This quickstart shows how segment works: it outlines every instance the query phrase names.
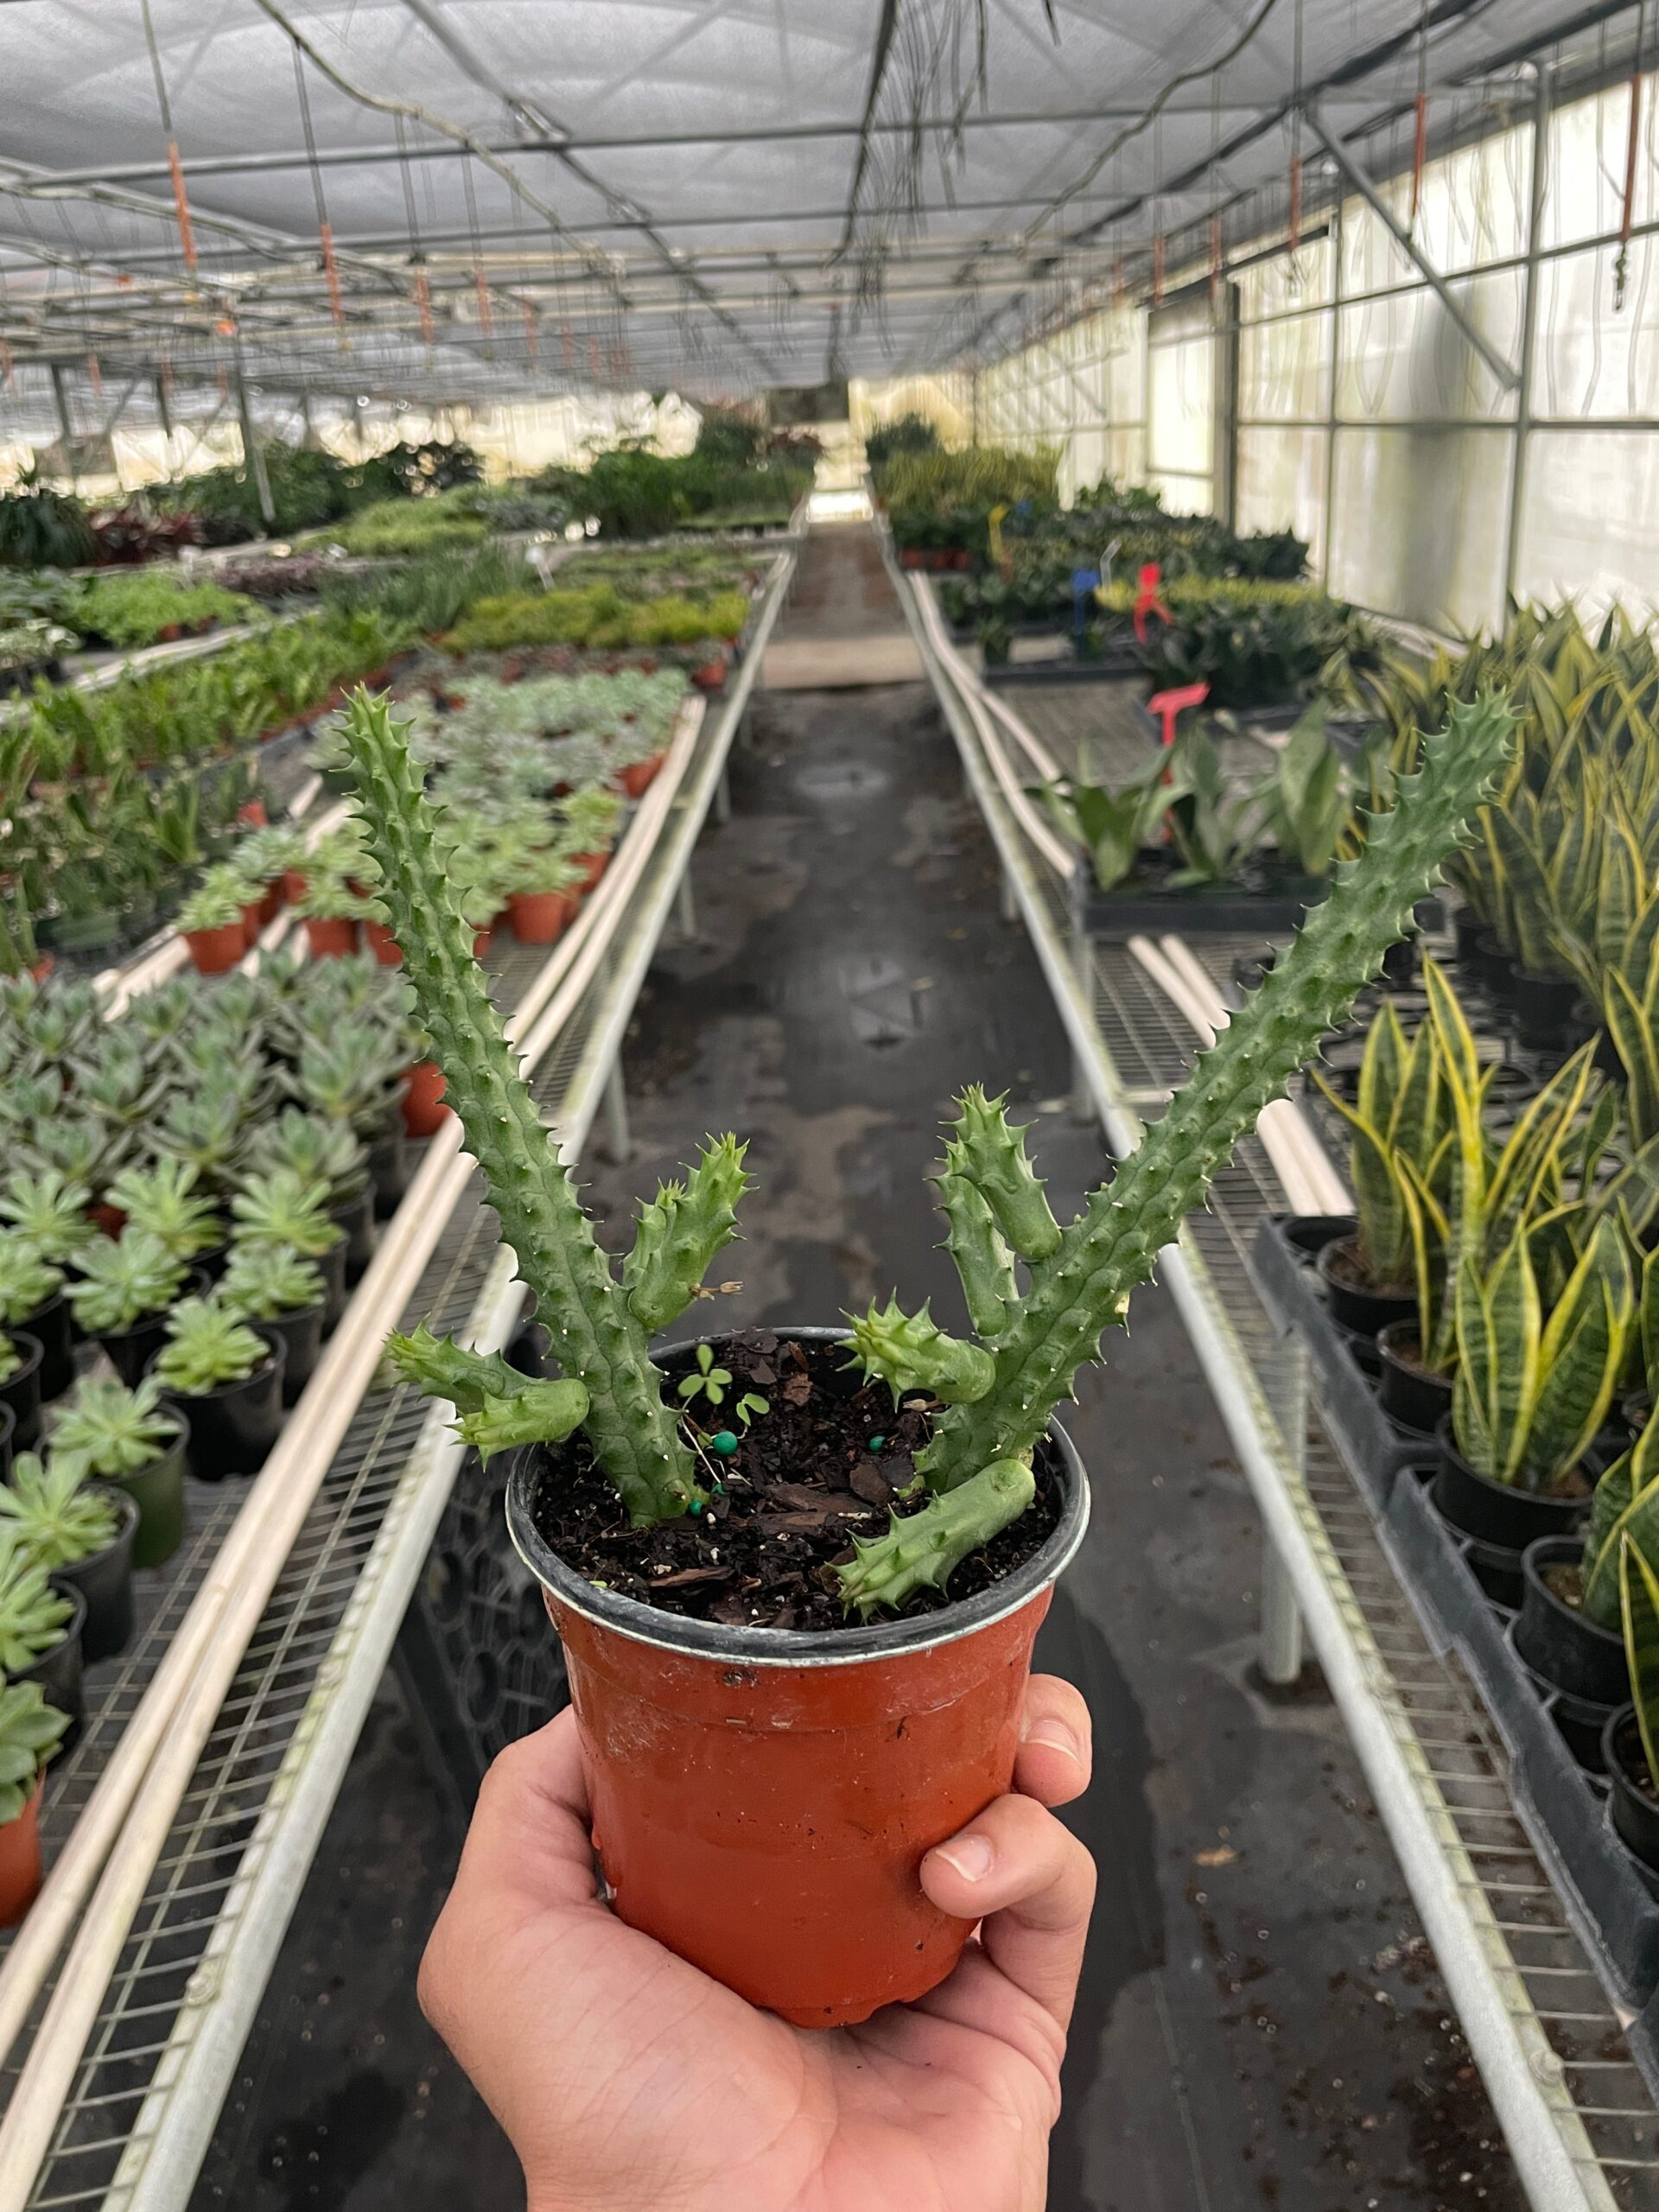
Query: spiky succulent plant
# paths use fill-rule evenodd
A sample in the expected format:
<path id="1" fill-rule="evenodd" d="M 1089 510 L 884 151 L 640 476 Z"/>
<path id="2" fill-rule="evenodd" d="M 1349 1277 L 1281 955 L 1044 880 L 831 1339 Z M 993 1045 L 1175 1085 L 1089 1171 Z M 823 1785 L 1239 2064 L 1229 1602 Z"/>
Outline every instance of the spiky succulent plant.
<path id="1" fill-rule="evenodd" d="M 1130 1157 L 1065 1229 L 1055 1219 L 1002 1103 L 970 1090 L 947 1143 L 939 1199 L 979 1343 L 962 1343 L 893 1303 L 855 1322 L 848 1348 L 898 1391 L 921 1386 L 946 1402 L 918 1464 L 932 1496 L 840 1571 L 847 1605 L 864 1614 L 901 1603 L 921 1585 L 943 1586 L 957 1563 L 1024 1513 L 1035 1491 L 1030 1459 L 1055 1408 L 1071 1395 L 1075 1378 L 1242 1137 L 1346 1013 L 1453 850 L 1506 753 L 1512 717 L 1497 701 L 1459 709 L 1342 878 Z M 734 1232 L 734 1207 L 747 1180 L 731 1139 L 711 1142 L 683 1186 L 667 1185 L 645 1212 L 620 1279 L 601 1250 L 481 984 L 442 862 L 434 817 L 386 701 L 359 692 L 346 715 L 346 741 L 406 971 L 464 1129 L 561 1366 L 587 1395 L 585 1414 L 566 1393 L 545 1430 L 499 1363 L 429 1337 L 393 1341 L 404 1372 L 478 1421 L 490 1405 L 513 1442 L 563 1434 L 582 1420 L 602 1467 L 638 1524 L 678 1515 L 697 1495 L 697 1478 L 648 1353 L 648 1337 L 690 1305 L 713 1257 Z"/>

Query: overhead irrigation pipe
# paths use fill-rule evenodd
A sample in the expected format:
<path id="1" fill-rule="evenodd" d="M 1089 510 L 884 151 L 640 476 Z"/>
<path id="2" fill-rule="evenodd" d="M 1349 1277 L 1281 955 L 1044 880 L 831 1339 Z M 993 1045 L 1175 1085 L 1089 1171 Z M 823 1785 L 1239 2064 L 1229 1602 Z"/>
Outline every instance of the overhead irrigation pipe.
<path id="1" fill-rule="evenodd" d="M 198 1758 L 299 1532 L 378 1365 L 390 1320 L 402 1311 L 473 1172 L 454 1116 L 435 1135 L 340 1325 L 264 1468 L 0 1969 L 0 2062 L 12 2047 L 90 1891 L 91 1898 L 0 2126 L 0 2212 L 23 2212 L 112 1974 Z M 697 740 L 704 703 L 690 702 L 680 730 L 601 885 L 549 960 L 507 1029 L 530 1065 L 545 1052 L 586 995 L 610 948 L 611 933 L 650 860 Z"/>

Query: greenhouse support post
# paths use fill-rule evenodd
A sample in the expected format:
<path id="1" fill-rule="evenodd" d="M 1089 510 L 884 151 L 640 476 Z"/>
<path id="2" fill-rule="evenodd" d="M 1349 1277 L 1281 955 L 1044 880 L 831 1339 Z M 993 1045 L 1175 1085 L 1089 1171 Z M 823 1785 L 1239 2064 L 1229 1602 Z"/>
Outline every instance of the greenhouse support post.
<path id="1" fill-rule="evenodd" d="M 1524 519 L 1527 467 L 1532 427 L 1535 343 L 1550 140 L 1551 81 L 1547 67 L 1534 62 L 1535 76 L 1530 178 L 1516 417 L 1513 430 L 1503 584 L 1503 608 L 1514 599 L 1519 575 Z"/>

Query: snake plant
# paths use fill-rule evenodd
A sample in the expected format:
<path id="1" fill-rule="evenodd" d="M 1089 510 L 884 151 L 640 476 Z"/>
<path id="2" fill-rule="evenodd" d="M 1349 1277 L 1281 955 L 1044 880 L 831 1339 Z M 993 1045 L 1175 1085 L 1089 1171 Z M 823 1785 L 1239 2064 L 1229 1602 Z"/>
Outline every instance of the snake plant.
<path id="1" fill-rule="evenodd" d="M 839 1572 L 845 1603 L 864 1615 L 946 1580 L 956 1564 L 1022 1514 L 1035 1491 L 1030 1457 L 1076 1377 L 1236 1145 L 1376 972 L 1505 759 L 1511 717 L 1494 702 L 1458 712 L 1333 890 L 1128 1159 L 1069 1225 L 1057 1223 L 1001 1104 L 969 1092 L 950 1141 L 940 1196 L 982 1342 L 957 1349 L 929 1322 L 892 1307 L 861 1319 L 848 1344 L 868 1370 L 894 1382 L 922 1364 L 954 1391 L 918 1462 L 931 1497 Z M 600 1248 L 481 982 L 441 860 L 435 817 L 388 702 L 359 691 L 348 703 L 346 744 L 407 973 L 471 1150 L 570 1388 L 545 1409 L 550 1441 L 583 1423 L 596 1459 L 638 1525 L 677 1516 L 702 1497 L 698 1474 L 648 1352 L 650 1335 L 692 1302 L 709 1263 L 735 1232 L 735 1208 L 749 1181 L 733 1139 L 711 1141 L 688 1176 L 645 1209 L 620 1278 Z M 531 1437 L 536 1425 L 499 1392 L 499 1370 L 429 1335 L 392 1339 L 392 1358 L 422 1388 Z"/>

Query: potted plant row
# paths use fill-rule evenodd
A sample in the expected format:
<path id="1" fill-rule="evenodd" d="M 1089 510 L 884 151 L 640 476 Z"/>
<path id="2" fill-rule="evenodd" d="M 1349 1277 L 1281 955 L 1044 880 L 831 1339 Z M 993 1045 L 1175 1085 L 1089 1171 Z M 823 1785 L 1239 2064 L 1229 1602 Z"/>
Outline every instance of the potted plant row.
<path id="1" fill-rule="evenodd" d="M 1080 920 L 1094 934 L 1116 938 L 1164 929 L 1264 935 L 1287 932 L 1327 893 L 1338 860 L 1357 849 L 1350 775 L 1342 755 L 1326 735 L 1325 711 L 1321 707 L 1304 714 L 1269 767 L 1251 777 L 1232 772 L 1211 730 L 1191 721 L 1169 748 L 1152 747 L 1141 770 L 1111 789 L 1075 779 L 1044 786 L 1041 794 L 1058 827 L 1081 850 L 1073 893 Z"/>
<path id="2" fill-rule="evenodd" d="M 1087 1515 L 1084 1472 L 1053 1418 L 1077 1373 L 1233 1147 L 1376 969 L 1503 759 L 1509 717 L 1491 706 L 1462 715 L 1389 813 L 1372 823 L 1359 861 L 1109 1184 L 1070 1225 L 1058 1224 L 1001 1106 L 971 1090 L 950 1131 L 938 1195 L 976 1336 L 958 1340 L 894 1302 L 836 1331 L 797 1329 L 686 1344 L 658 1365 L 649 1343 L 690 1307 L 747 1185 L 741 1146 L 723 1137 L 645 1208 L 620 1273 L 600 1250 L 478 977 L 422 776 L 385 701 L 353 700 L 347 739 L 385 899 L 454 1105 L 560 1370 L 539 1379 L 420 1331 L 391 1344 L 404 1372 L 460 1409 L 461 1436 L 487 1454 L 509 1451 L 509 1523 L 560 1629 L 614 1909 L 751 1998 L 798 2022 L 828 2025 L 922 1993 L 951 1969 L 969 1930 L 930 1907 L 914 1875 L 919 1854 L 1007 1783 L 1014 1715 L 1036 1627 Z M 798 1525 L 780 1558 L 771 1522 L 780 1511 L 814 1531 L 804 1573 Z M 745 1385 L 734 1401 L 708 1393 L 716 1366 Z M 698 1878 L 684 1879 L 685 1836 L 701 1837 Z"/>

